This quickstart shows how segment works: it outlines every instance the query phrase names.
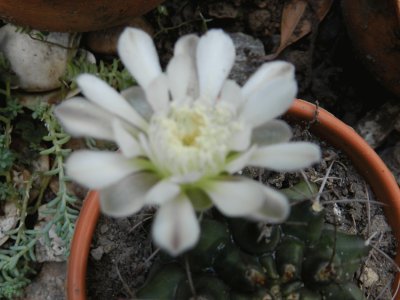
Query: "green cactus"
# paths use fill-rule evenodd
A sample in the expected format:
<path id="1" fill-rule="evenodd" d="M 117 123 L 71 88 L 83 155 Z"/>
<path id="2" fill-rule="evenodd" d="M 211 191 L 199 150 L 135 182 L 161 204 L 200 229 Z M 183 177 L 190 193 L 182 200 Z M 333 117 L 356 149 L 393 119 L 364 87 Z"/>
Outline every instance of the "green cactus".
<path id="1" fill-rule="evenodd" d="M 166 258 L 165 253 L 158 263 L 154 265 L 148 280 L 136 295 L 141 299 L 181 299 L 282 300 L 326 300 L 330 299 L 353 300 L 364 299 L 362 291 L 352 282 L 354 275 L 370 248 L 362 238 L 338 231 L 333 226 L 324 223 L 325 211 L 307 199 L 317 190 L 314 185 L 307 185 L 303 182 L 290 189 L 283 191 L 292 201 L 292 211 L 287 222 L 280 225 L 267 226 L 236 218 L 223 218 L 217 214 L 214 218 L 204 217 L 201 223 L 201 236 L 198 245 L 184 256 L 188 259 L 179 258 Z M 189 262 L 192 278 L 192 286 L 185 271 L 185 262 Z"/>

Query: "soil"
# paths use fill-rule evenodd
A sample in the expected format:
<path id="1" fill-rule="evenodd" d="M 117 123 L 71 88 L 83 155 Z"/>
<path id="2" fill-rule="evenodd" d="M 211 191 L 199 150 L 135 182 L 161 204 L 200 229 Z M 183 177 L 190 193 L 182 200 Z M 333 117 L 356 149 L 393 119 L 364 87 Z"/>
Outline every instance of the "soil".
<path id="1" fill-rule="evenodd" d="M 149 233 L 149 227 L 154 211 L 150 209 L 147 209 L 130 218 L 117 219 L 101 216 L 94 236 L 88 268 L 88 298 L 93 300 L 102 299 L 118 299 L 118 297 L 132 297 L 134 289 L 143 284 L 152 261 L 148 259 L 150 258 L 154 250 L 151 241 L 151 237 Z"/>
<path id="2" fill-rule="evenodd" d="M 312 32 L 285 49 L 277 58 L 292 62 L 296 67 L 296 75 L 299 85 L 298 97 L 312 102 L 316 102 L 353 127 L 367 112 L 380 106 L 384 102 L 394 101 L 394 97 L 381 88 L 364 69 L 355 56 L 342 19 L 339 1 L 334 1 L 333 5 L 322 22 L 312 21 Z M 284 1 L 278 0 L 265 0 L 185 1 L 171 0 L 165 2 L 162 10 L 156 10 L 145 16 L 154 29 L 154 37 L 162 63 L 165 67 L 172 54 L 173 45 L 179 36 L 189 33 L 202 33 L 206 28 L 222 28 L 237 38 L 237 32 L 247 34 L 248 45 L 239 51 L 245 57 L 242 61 L 243 70 L 238 60 L 232 76 L 241 83 L 260 65 L 266 61 L 265 54 L 269 54 L 278 48 L 280 37 L 280 25 Z M 88 291 L 89 299 L 128 299 L 133 297 L 135 291 L 144 281 L 155 250 L 149 237 L 152 210 L 148 209 L 130 218 L 124 219 L 113 219 L 102 216 L 98 224 L 93 242 L 88 269 Z M 321 142 L 323 153 L 323 161 L 317 166 L 304 171 L 310 181 L 320 184 L 325 176 L 330 165 L 332 165 L 321 199 L 328 212 L 327 222 L 334 224 L 340 229 L 350 233 L 362 235 L 366 239 L 371 238 L 371 243 L 391 257 L 394 257 L 396 243 L 385 220 L 381 206 L 373 202 L 375 197 L 367 185 L 354 169 L 345 155 Z M 377 251 L 371 251 L 369 257 L 356 275 L 355 281 L 360 285 L 369 299 L 390 299 L 390 286 L 395 271 L 392 262 Z M 244 173 L 279 189 L 293 185 L 301 179 L 302 175 L 298 173 L 267 173 L 262 170 L 248 169 Z M 399 141 L 399 134 L 394 132 L 378 150 L 387 148 Z M 297 129 L 297 139 L 306 140 L 316 140 L 306 131 Z M 354 199 L 350 202 L 341 201 L 345 199 Z"/>

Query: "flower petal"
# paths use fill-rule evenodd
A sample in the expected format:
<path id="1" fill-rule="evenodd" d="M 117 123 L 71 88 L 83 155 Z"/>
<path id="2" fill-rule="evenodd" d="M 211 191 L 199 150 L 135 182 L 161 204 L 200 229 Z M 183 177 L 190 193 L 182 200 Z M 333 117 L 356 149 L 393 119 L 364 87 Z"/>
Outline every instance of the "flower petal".
<path id="1" fill-rule="evenodd" d="M 230 37 L 221 30 L 210 30 L 205 35 L 200 38 L 197 49 L 197 64 L 199 80 L 200 94 L 202 98 L 214 101 L 219 93 L 225 80 L 227 77 L 233 65 L 235 57 L 235 47 Z"/>
<path id="2" fill-rule="evenodd" d="M 199 88 L 197 67 L 196 65 L 197 49 L 199 38 L 196 34 L 189 34 L 179 38 L 175 44 L 174 51 L 174 56 L 172 60 L 176 57 L 180 56 L 184 56 L 189 57 L 190 61 L 190 71 L 186 75 L 189 81 L 187 85 L 186 91 L 187 95 L 196 100 L 199 96 Z M 173 96 L 173 100 L 178 100 L 181 98 Z M 175 79 L 174 86 L 175 86 L 179 79 Z M 171 93 L 173 88 L 170 80 Z M 182 67 L 177 67 L 181 70 L 182 70 Z M 175 73 L 175 71 L 170 74 Z M 174 87 L 175 89 L 178 87 Z M 182 62 L 179 63 L 182 64 Z"/>
<path id="3" fill-rule="evenodd" d="M 181 190 L 180 191 L 180 186 L 174 183 L 169 180 L 163 180 L 161 181 L 160 181 L 150 190 L 146 196 L 146 203 L 149 204 L 156 204 L 161 205 L 174 199 L 180 194 Z"/>
<path id="4" fill-rule="evenodd" d="M 240 177 L 232 177 L 225 180 L 211 180 L 206 183 L 204 187 L 205 192 L 209 195 L 216 207 L 225 215 L 234 217 L 250 215 L 259 209 L 262 206 L 266 196 L 264 192 L 264 186 L 256 181 Z"/>
<path id="5" fill-rule="evenodd" d="M 243 128 L 239 129 L 238 130 L 233 136 L 231 140 L 229 145 L 229 149 L 233 151 L 243 151 L 247 149 L 250 146 L 252 134 L 252 128 L 248 126 L 243 126 Z"/>
<path id="6" fill-rule="evenodd" d="M 167 251 L 170 255 L 175 256 L 195 246 L 199 238 L 200 232 L 200 227 L 194 210 L 189 200 L 185 196 L 181 195 L 178 199 L 168 202 L 161 206 L 156 215 L 152 230 L 154 241 L 159 247 Z"/>
<path id="7" fill-rule="evenodd" d="M 189 34 L 183 36 L 179 38 L 175 44 L 174 49 L 174 56 L 183 55 L 181 54 L 187 55 L 195 59 L 196 55 L 197 47 L 199 39 L 198 35 L 193 34 Z"/>
<path id="8" fill-rule="evenodd" d="M 249 215 L 248 217 L 257 221 L 272 223 L 279 223 L 285 221 L 289 215 L 290 211 L 290 207 L 289 202 L 285 196 L 281 193 L 271 188 L 264 186 L 264 191 L 266 198 L 262 206 L 255 212 Z"/>
<path id="9" fill-rule="evenodd" d="M 112 122 L 113 131 L 115 140 L 119 147 L 123 155 L 128 158 L 132 158 L 133 157 L 142 155 L 143 153 L 139 144 L 134 135 L 124 128 L 123 124 L 118 119 L 114 119 Z"/>
<path id="10" fill-rule="evenodd" d="M 54 112 L 66 131 L 75 136 L 90 136 L 96 138 L 110 140 L 114 140 L 111 124 L 112 116 L 101 108 L 83 98 L 77 97 L 63 102 L 55 108 Z"/>
<path id="11" fill-rule="evenodd" d="M 232 160 L 225 166 L 224 170 L 229 173 L 232 174 L 241 170 L 246 166 L 248 165 L 250 159 L 254 153 L 256 149 L 256 146 L 253 146 L 253 147 L 246 151 L 246 152 L 238 154 L 237 157 Z"/>
<path id="12" fill-rule="evenodd" d="M 261 88 L 251 94 L 248 100 L 243 107 L 243 109 L 240 116 L 254 127 L 260 126 L 261 125 L 284 113 L 291 105 L 297 92 L 297 85 L 294 78 L 291 79 L 285 78 L 280 78 L 269 81 Z"/>
<path id="13" fill-rule="evenodd" d="M 168 82 L 171 92 L 173 101 L 181 103 L 189 100 L 188 97 L 192 99 L 196 98 L 198 94 L 198 82 L 196 70 L 195 65 L 190 56 L 184 54 L 180 54 L 182 55 L 177 55 L 172 58 L 167 67 Z"/>
<path id="14" fill-rule="evenodd" d="M 240 86 L 234 81 L 232 80 L 226 80 L 223 85 L 222 88 L 219 99 L 221 100 L 219 101 L 225 102 L 237 109 L 243 105 L 244 103 L 244 98 L 243 98 Z"/>
<path id="15" fill-rule="evenodd" d="M 272 61 L 274 62 L 269 62 L 262 65 L 248 80 L 242 88 L 243 95 L 246 99 L 254 92 L 258 90 L 264 86 L 267 82 L 273 80 L 277 78 L 287 77 L 288 79 L 292 79 L 294 75 L 294 69 L 293 65 L 284 61 Z"/>
<path id="16" fill-rule="evenodd" d="M 94 189 L 104 188 L 118 181 L 132 173 L 139 171 L 140 169 L 134 161 L 126 158 L 122 155 L 114 152 L 82 150 L 72 153 L 66 161 L 66 169 L 68 175 L 79 183 L 84 185 L 89 188 Z"/>
<path id="17" fill-rule="evenodd" d="M 134 77 L 139 84 L 145 89 L 146 89 L 153 80 L 161 74 L 161 69 L 156 49 L 152 39 L 148 34 L 141 30 L 133 28 L 126 28 L 120 36 L 118 43 L 118 50 L 119 56 L 127 69 Z"/>
<path id="18" fill-rule="evenodd" d="M 145 205 L 145 195 L 159 179 L 154 174 L 142 172 L 139 172 L 126 177 L 114 184 L 100 191 L 100 205 L 102 212 L 110 216 L 117 217 L 125 217 L 133 214 L 139 211 Z"/>
<path id="19" fill-rule="evenodd" d="M 154 163 L 158 166 L 160 165 L 158 161 L 156 156 L 154 154 L 153 150 L 150 145 L 148 139 L 146 135 L 142 133 L 141 132 L 138 136 L 139 143 L 146 156 Z"/>
<path id="20" fill-rule="evenodd" d="M 252 144 L 257 144 L 261 146 L 265 145 L 269 145 L 279 143 L 288 142 L 292 137 L 292 131 L 289 125 L 285 122 L 281 120 L 271 120 L 261 126 L 257 127 L 258 128 L 253 129 L 251 141 Z"/>
<path id="21" fill-rule="evenodd" d="M 152 107 L 150 105 L 146 98 L 144 90 L 139 86 L 133 86 L 129 88 L 122 91 L 121 90 L 121 94 L 128 102 L 145 120 L 149 121 L 153 113 Z"/>
<path id="22" fill-rule="evenodd" d="M 84 95 L 90 100 L 106 110 L 109 111 L 122 118 L 126 121 L 143 130 L 146 130 L 147 126 L 147 122 L 139 115 L 118 92 L 111 87 L 105 82 L 93 75 L 89 74 L 83 74 L 78 76 L 76 80 Z"/>
<path id="23" fill-rule="evenodd" d="M 154 112 L 161 112 L 168 113 L 169 108 L 170 104 L 169 95 L 169 90 L 167 77 L 163 74 L 161 74 L 151 82 L 145 90 L 147 100 L 151 106 Z"/>
<path id="24" fill-rule="evenodd" d="M 281 143 L 258 148 L 250 158 L 249 165 L 267 168 L 277 171 L 293 171 L 308 167 L 317 162 L 321 159 L 321 150 L 317 145 L 306 142 L 294 142 L 290 143 Z"/>

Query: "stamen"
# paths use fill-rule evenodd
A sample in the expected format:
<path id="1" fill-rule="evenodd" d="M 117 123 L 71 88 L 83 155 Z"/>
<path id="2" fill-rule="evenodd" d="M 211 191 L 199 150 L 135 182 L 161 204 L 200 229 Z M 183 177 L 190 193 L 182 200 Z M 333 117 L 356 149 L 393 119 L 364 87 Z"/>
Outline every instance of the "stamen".
<path id="1" fill-rule="evenodd" d="M 184 175 L 191 172 L 200 173 L 206 175 L 213 175 L 219 173 L 225 162 L 226 155 L 228 154 L 230 141 L 241 125 L 236 119 L 232 111 L 218 105 L 212 106 L 196 103 L 193 107 L 185 106 L 173 106 L 168 116 L 154 116 L 150 122 L 149 135 L 150 142 L 158 161 L 162 163 L 165 170 L 172 175 Z"/>

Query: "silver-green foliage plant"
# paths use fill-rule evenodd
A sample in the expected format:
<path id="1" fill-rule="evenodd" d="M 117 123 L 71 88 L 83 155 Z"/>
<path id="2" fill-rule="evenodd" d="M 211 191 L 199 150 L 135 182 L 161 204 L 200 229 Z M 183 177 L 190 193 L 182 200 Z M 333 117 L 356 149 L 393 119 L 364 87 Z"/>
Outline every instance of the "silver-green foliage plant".
<path id="1" fill-rule="evenodd" d="M 147 281 L 136 295 L 139 299 L 253 299 L 290 300 L 294 299 L 313 300 L 331 299 L 354 300 L 364 299 L 363 293 L 353 281 L 353 277 L 370 249 L 366 242 L 360 237 L 338 231 L 335 227 L 324 222 L 325 210 L 308 200 L 304 201 L 304 194 L 295 194 L 294 190 L 304 189 L 305 184 L 301 183 L 296 187 L 284 191 L 291 200 L 292 207 L 290 216 L 286 222 L 280 225 L 264 225 L 239 218 L 225 218 L 219 215 L 204 218 L 201 223 L 202 233 L 198 245 L 184 257 L 174 258 L 162 254 L 153 266 Z M 190 271 L 190 281 L 187 275 L 188 267 Z"/>
<path id="2" fill-rule="evenodd" d="M 19 213 L 18 227 L 5 233 L 9 236 L 9 241 L 0 248 L 0 298 L 12 298 L 21 294 L 23 287 L 30 282 L 29 277 L 35 272 L 32 266 L 32 262 L 36 261 L 35 247 L 40 238 L 44 237 L 47 243 L 50 244 L 49 230 L 54 227 L 56 233 L 63 241 L 67 250 L 74 230 L 74 222 L 79 212 L 73 206 L 77 199 L 66 190 L 68 180 L 64 172 L 64 159 L 69 150 L 64 148 L 65 144 L 71 137 L 64 133 L 54 117 L 50 106 L 41 106 L 33 113 L 33 117 L 39 119 L 47 130 L 47 135 L 43 137 L 44 142 L 36 146 L 36 156 L 45 155 L 49 156 L 53 162 L 50 170 L 45 172 L 33 172 L 28 179 L 23 182 L 17 190 L 15 187 L 12 170 L 17 167 L 21 168 L 21 164 L 26 164 L 26 158 L 23 158 L 20 152 L 13 149 L 10 146 L 13 135 L 13 128 L 17 128 L 22 122 L 13 121 L 12 114 L 3 115 L 1 119 L 5 135 L 1 136 L 0 152 L 5 159 L 1 161 L 1 200 L 13 202 L 18 209 Z M 39 206 L 43 200 L 44 192 L 53 176 L 58 176 L 59 188 L 55 196 L 48 204 L 43 213 L 49 216 L 49 220 L 45 226 L 39 229 L 32 229 L 27 224 L 27 219 L 36 213 Z M 34 179 L 40 179 L 40 193 L 34 205 L 30 201 L 30 193 Z M 8 109 L 12 109 L 12 99 L 10 95 L 6 100 Z M 15 112 L 15 116 L 23 113 L 21 109 Z M 47 149 L 39 150 L 43 145 L 48 145 Z"/>
<path id="3" fill-rule="evenodd" d="M 4 85 L 4 89 L 0 89 L 0 126 L 1 130 L 0 139 L 0 203 L 13 202 L 19 210 L 18 227 L 6 233 L 9 237 L 8 242 L 0 247 L 0 299 L 6 298 L 11 299 L 22 294 L 23 288 L 28 284 L 35 271 L 31 264 L 36 261 L 35 248 L 39 240 L 43 238 L 49 246 L 51 242 L 49 234 L 52 229 L 60 237 L 66 250 L 64 256 L 68 256 L 69 246 L 74 230 L 74 224 L 78 214 L 78 199 L 71 193 L 67 187 L 69 180 L 65 173 L 65 159 L 70 150 L 66 144 L 71 138 L 60 126 L 53 113 L 53 106 L 43 103 L 38 98 L 38 105 L 31 111 L 23 108 L 11 91 L 9 82 L 13 75 L 10 71 L 8 61 L 0 54 L 0 69 L 3 74 L 9 74 Z M 120 68 L 119 60 L 114 60 L 110 63 L 105 63 L 101 61 L 97 64 L 89 62 L 83 54 L 70 61 L 65 74 L 62 80 L 66 89 L 75 89 L 74 77 L 78 74 L 85 72 L 96 74 L 118 89 L 123 89 L 132 85 L 133 81 L 126 71 Z M 32 169 L 32 162 L 41 156 L 48 156 L 51 162 L 50 170 L 43 172 L 34 172 L 17 189 L 13 177 L 13 170 Z M 51 199 L 46 199 L 46 208 L 41 213 L 47 216 L 47 223 L 38 229 L 33 229 L 25 222 L 38 212 L 38 208 L 42 205 L 50 182 L 55 177 L 58 182 L 58 189 Z M 15 138 L 24 140 L 29 151 L 23 154 L 21 149 L 13 149 L 12 143 Z M 39 195 L 32 204 L 30 196 L 34 181 L 39 181 L 40 188 Z"/>
<path id="4" fill-rule="evenodd" d="M 97 64 L 92 62 L 88 58 L 88 54 L 84 52 L 80 52 L 67 66 L 66 71 L 64 75 L 60 80 L 62 81 L 64 88 L 73 89 L 77 87 L 75 79 L 79 74 L 86 73 L 93 74 L 105 81 L 112 86 L 119 90 L 123 90 L 133 85 L 134 81 L 130 74 L 123 67 L 121 70 L 121 62 L 117 59 L 112 60 L 109 64 L 101 60 Z"/>
<path id="5" fill-rule="evenodd" d="M 6 202 L 13 203 L 18 210 L 18 224 L 16 228 L 4 233 L 8 236 L 8 241 L 0 247 L 0 298 L 12 298 L 21 294 L 23 287 L 30 282 L 29 277 L 36 272 L 32 267 L 32 262 L 36 261 L 35 252 L 35 246 L 41 237 L 45 237 L 46 241 L 50 244 L 49 231 L 54 226 L 57 234 L 63 241 L 67 250 L 74 228 L 74 221 L 79 213 L 72 206 L 77 199 L 66 190 L 67 178 L 64 173 L 64 158 L 69 151 L 63 148 L 65 144 L 71 137 L 64 133 L 54 117 L 50 106 L 40 106 L 33 113 L 23 109 L 11 92 L 9 82 L 4 83 L 5 88 L 0 90 L 2 97 L 2 105 L 0 109 L 0 200 L 3 206 Z M 49 221 L 42 229 L 33 229 L 27 224 L 27 220 L 36 214 L 38 208 L 42 203 L 45 191 L 53 175 L 58 177 L 59 189 L 55 196 L 48 204 L 44 211 L 49 217 Z M 54 162 L 50 170 L 46 172 L 34 172 L 32 166 L 33 161 L 42 155 L 48 156 Z M 39 195 L 33 204 L 30 197 L 33 183 L 37 179 L 40 183 L 40 190 Z M 17 172 L 25 169 L 30 170 L 28 178 L 24 178 L 18 185 L 15 181 Z M 12 147 L 14 139 L 24 140 L 24 150 Z M 27 130 L 31 132 L 31 136 Z"/>

